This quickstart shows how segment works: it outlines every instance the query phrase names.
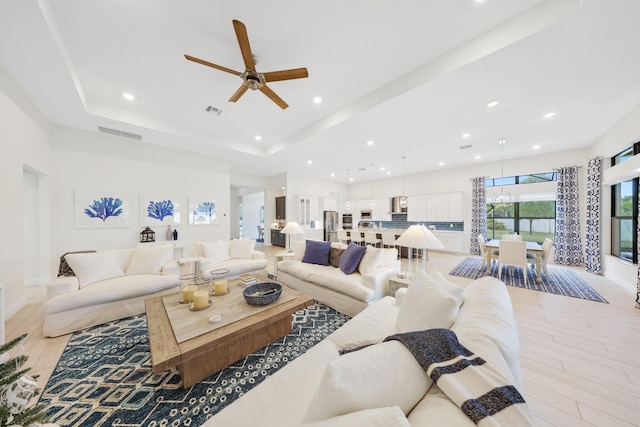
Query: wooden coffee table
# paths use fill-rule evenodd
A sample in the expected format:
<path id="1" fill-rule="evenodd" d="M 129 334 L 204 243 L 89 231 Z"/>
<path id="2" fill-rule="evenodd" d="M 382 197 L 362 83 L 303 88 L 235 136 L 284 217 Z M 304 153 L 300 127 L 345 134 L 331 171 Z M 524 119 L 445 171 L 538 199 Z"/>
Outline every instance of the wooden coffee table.
<path id="1" fill-rule="evenodd" d="M 291 314 L 314 303 L 313 299 L 297 291 L 283 286 L 282 296 L 275 302 L 267 306 L 252 306 L 247 303 L 242 295 L 243 287 L 239 285 L 239 280 L 229 280 L 230 293 L 224 296 L 214 297 L 212 306 L 201 312 L 192 312 L 185 306 L 178 308 L 171 305 L 178 300 L 178 294 L 152 298 L 145 301 L 153 373 L 160 373 L 177 365 L 185 389 L 204 379 L 272 342 L 288 334 L 292 329 Z M 187 339 L 177 340 L 173 325 L 178 329 L 194 322 L 207 322 L 208 317 L 221 312 L 224 322 L 215 329 Z M 259 277 L 258 282 L 271 281 L 264 277 Z"/>

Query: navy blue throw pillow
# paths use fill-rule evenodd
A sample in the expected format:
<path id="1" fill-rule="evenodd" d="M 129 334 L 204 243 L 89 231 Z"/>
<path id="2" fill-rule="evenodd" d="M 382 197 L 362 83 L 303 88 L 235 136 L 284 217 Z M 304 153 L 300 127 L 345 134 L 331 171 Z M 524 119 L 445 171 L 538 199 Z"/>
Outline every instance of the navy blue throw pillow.
<path id="1" fill-rule="evenodd" d="M 366 247 L 357 245 L 353 243 L 349 243 L 348 247 L 342 255 L 340 262 L 339 267 L 344 273 L 348 275 L 353 273 L 357 269 L 360 262 L 366 251 Z"/>
<path id="2" fill-rule="evenodd" d="M 327 242 L 310 240 L 306 240 L 306 245 L 305 252 L 303 257 L 302 262 L 314 264 L 324 265 L 325 266 L 329 265 L 329 258 L 330 248 L 331 242 Z"/>

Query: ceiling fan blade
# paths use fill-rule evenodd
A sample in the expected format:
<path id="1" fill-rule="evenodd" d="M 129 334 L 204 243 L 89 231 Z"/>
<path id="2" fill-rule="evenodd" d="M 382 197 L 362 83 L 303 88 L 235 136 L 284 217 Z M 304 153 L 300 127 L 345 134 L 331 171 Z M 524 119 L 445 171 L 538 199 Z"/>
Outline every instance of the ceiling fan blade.
<path id="1" fill-rule="evenodd" d="M 242 84 L 238 89 L 232 96 L 229 100 L 229 102 L 234 102 L 238 101 L 243 94 L 248 90 L 248 87 L 244 84 Z"/>
<path id="2" fill-rule="evenodd" d="M 241 22 L 237 20 L 233 20 L 233 24 L 242 55 L 246 68 L 255 72 L 255 66 L 245 25 Z"/>
<path id="3" fill-rule="evenodd" d="M 308 78 L 308 72 L 306 68 L 298 68 L 296 69 L 285 70 L 270 72 L 262 73 L 264 77 L 266 82 L 286 80 L 304 78 Z"/>
<path id="4" fill-rule="evenodd" d="M 226 72 L 239 76 L 241 75 L 241 72 L 236 71 L 216 64 L 197 58 L 189 55 L 185 54 L 185 58 L 188 60 L 207 66 Z"/>
<path id="5" fill-rule="evenodd" d="M 274 92 L 273 92 L 266 84 L 261 87 L 260 88 L 261 93 L 262 92 L 268 97 L 275 103 L 283 109 L 286 109 L 289 105 L 285 102 Z"/>

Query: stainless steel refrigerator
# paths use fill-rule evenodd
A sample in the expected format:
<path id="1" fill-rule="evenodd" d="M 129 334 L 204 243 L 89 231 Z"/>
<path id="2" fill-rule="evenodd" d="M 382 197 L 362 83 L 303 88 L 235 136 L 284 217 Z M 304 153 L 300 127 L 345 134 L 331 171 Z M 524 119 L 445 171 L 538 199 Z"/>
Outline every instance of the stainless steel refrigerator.
<path id="1" fill-rule="evenodd" d="M 328 241 L 333 242 L 337 241 L 337 230 L 339 226 L 339 219 L 337 211 L 323 211 L 324 241 Z"/>

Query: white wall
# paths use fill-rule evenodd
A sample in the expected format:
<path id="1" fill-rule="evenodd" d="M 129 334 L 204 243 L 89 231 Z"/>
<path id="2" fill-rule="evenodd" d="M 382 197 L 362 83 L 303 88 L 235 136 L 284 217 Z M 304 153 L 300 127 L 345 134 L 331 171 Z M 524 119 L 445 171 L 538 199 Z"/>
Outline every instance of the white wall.
<path id="1" fill-rule="evenodd" d="M 135 247 L 139 241 L 139 234 L 142 230 L 140 214 L 140 195 L 167 195 L 180 203 L 181 223 L 178 227 L 179 239 L 186 243 L 185 256 L 191 253 L 191 246 L 194 241 L 228 239 L 230 235 L 230 176 L 229 169 L 225 162 L 207 157 L 154 146 L 129 139 L 55 126 L 52 129 L 53 200 L 52 207 L 53 236 L 51 264 L 51 273 L 57 269 L 58 257 L 68 251 L 91 249 L 105 249 Z M 76 212 L 74 198 L 75 190 L 123 193 L 130 198 L 130 226 L 121 228 L 76 228 L 75 223 Z M 188 225 L 188 197 L 216 199 L 219 219 L 219 225 L 201 226 Z M 157 227 L 156 240 L 165 240 L 166 227 Z"/>
<path id="2" fill-rule="evenodd" d="M 605 275 L 631 290 L 635 291 L 637 279 L 638 266 L 614 256 L 610 256 L 611 216 L 610 207 L 611 201 L 611 193 L 610 186 L 623 181 L 638 177 L 640 170 L 640 158 L 635 157 L 619 165 L 611 167 L 608 157 L 617 154 L 634 143 L 640 140 L 640 105 L 630 112 L 591 146 L 591 158 L 598 155 L 606 157 L 603 163 L 603 177 L 601 221 L 601 230 L 603 254 L 602 264 Z"/>
<path id="3" fill-rule="evenodd" d="M 23 195 L 23 170 L 37 171 L 45 180 L 50 171 L 48 136 L 49 126 L 45 119 L 33 106 L 0 68 L 0 144 L 2 144 L 2 156 L 0 156 L 0 200 L 2 200 L 2 225 L 4 245 L 0 245 L 0 257 L 2 264 L 0 271 L 0 282 L 4 284 L 4 307 L 0 307 L 4 312 L 4 319 L 8 318 L 26 303 L 24 292 L 25 278 L 24 267 L 25 261 Z M 42 231 L 40 238 L 44 246 L 45 257 L 48 257 L 48 228 Z M 41 205 L 46 209 L 48 205 L 45 199 Z M 41 188 L 46 192 L 49 188 L 45 185 Z"/>
<path id="4" fill-rule="evenodd" d="M 262 224 L 260 220 L 260 214 L 261 208 L 264 204 L 264 192 L 257 192 L 259 193 L 247 194 L 242 197 L 243 211 L 243 237 L 247 238 L 258 239 L 258 231 L 257 226 Z"/>

